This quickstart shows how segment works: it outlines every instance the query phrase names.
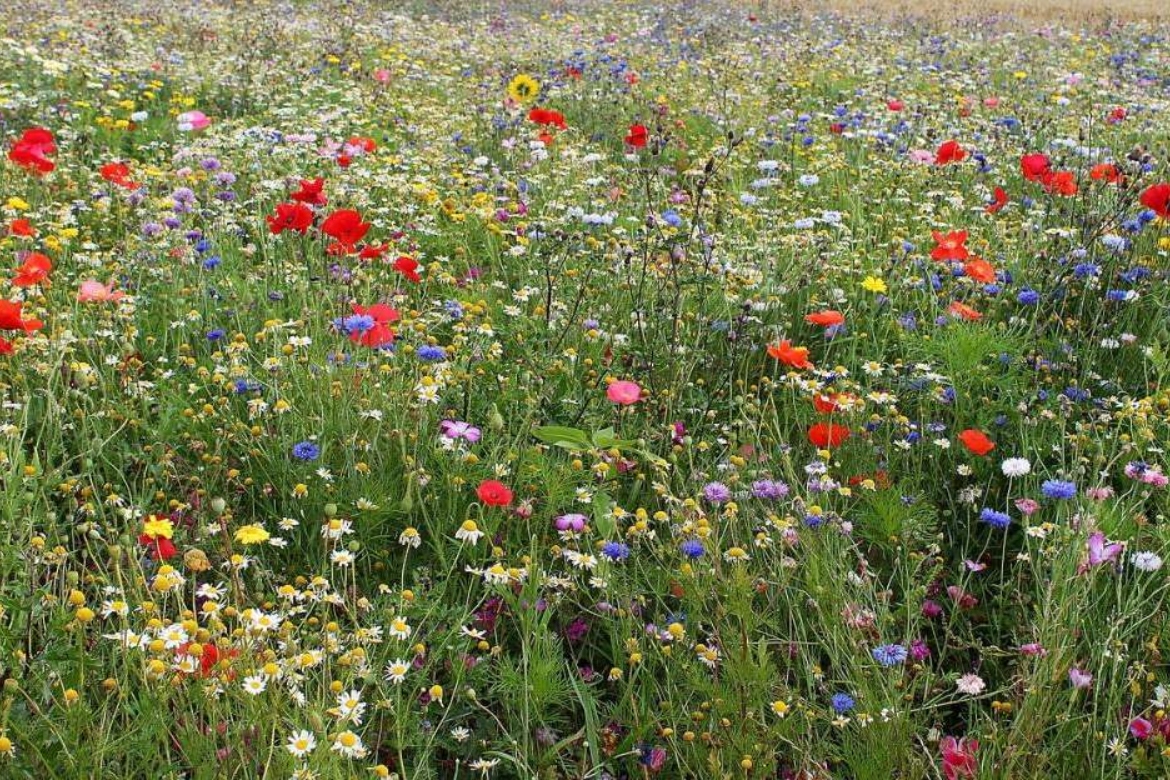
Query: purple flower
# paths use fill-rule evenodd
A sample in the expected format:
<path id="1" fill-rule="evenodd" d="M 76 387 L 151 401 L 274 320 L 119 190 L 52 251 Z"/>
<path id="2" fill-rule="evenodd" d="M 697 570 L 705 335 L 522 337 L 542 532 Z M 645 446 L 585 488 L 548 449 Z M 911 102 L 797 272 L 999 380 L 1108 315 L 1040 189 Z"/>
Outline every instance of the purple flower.
<path id="1" fill-rule="evenodd" d="M 752 487 L 752 494 L 757 498 L 768 500 L 777 500 L 783 498 L 789 494 L 789 486 L 783 482 L 775 480 L 768 480 L 766 479 L 753 482 Z"/>
<path id="2" fill-rule="evenodd" d="M 711 482 L 704 486 L 703 491 L 703 498 L 710 503 L 717 504 L 727 502 L 731 497 L 731 491 L 727 486 L 720 482 Z"/>
<path id="3" fill-rule="evenodd" d="M 450 439 L 458 439 L 462 438 L 471 443 L 479 442 L 481 436 L 481 431 L 478 427 L 473 426 L 466 422 L 454 420 L 443 420 L 440 424 L 443 437 Z"/>

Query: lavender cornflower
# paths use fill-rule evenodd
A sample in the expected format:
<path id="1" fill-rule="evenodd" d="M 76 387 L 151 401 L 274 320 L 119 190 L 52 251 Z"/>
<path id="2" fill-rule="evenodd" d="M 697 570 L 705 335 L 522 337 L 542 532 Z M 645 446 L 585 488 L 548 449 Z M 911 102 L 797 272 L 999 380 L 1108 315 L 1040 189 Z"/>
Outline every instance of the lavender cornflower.
<path id="1" fill-rule="evenodd" d="M 789 494 L 789 486 L 781 481 L 765 479 L 753 482 L 752 487 L 752 493 L 754 497 L 766 500 L 777 500 L 783 498 Z"/>
<path id="2" fill-rule="evenodd" d="M 703 491 L 703 498 L 710 503 L 717 504 L 723 503 L 731 499 L 731 491 L 727 486 L 719 482 L 711 482 L 704 486 Z"/>

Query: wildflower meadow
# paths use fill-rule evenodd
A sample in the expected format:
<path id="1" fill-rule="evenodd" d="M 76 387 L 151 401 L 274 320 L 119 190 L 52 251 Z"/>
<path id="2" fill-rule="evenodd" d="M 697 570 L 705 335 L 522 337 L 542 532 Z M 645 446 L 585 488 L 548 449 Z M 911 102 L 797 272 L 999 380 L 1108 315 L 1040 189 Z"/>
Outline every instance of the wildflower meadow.
<path id="1" fill-rule="evenodd" d="M 0 777 L 198 780 L 778 778 L 784 780 L 1026 780 L 1170 777 L 1170 624 L 1166 559 L 1170 529 L 1170 23 L 1150 18 L 855 14 L 733 0 L 522 2 L 16 0 L 0 27 Z"/>

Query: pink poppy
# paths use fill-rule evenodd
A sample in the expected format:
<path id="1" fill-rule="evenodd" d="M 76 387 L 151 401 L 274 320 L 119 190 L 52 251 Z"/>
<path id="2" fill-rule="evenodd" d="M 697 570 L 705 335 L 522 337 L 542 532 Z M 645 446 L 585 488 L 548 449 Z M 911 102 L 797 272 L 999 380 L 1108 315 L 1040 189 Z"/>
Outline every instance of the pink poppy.
<path id="1" fill-rule="evenodd" d="M 630 381 L 620 380 L 612 383 L 607 387 L 606 394 L 609 401 L 621 405 L 631 405 L 639 401 L 641 396 L 641 388 L 637 383 Z"/>
<path id="2" fill-rule="evenodd" d="M 81 283 L 77 297 L 78 302 L 118 302 L 125 296 L 124 292 L 114 290 L 113 283 L 103 284 L 95 280 L 86 280 Z"/>

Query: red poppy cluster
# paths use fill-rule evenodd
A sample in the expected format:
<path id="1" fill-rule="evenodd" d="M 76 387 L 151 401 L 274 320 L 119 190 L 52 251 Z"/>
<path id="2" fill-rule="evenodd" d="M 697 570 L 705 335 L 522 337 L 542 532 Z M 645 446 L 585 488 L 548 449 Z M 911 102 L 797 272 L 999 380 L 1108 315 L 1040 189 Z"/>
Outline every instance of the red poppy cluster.
<path id="1" fill-rule="evenodd" d="M 38 127 L 26 129 L 21 137 L 16 140 L 9 152 L 8 157 L 11 161 L 38 175 L 50 172 L 55 169 L 55 162 L 48 157 L 57 151 L 54 137 L 49 130 Z"/>

